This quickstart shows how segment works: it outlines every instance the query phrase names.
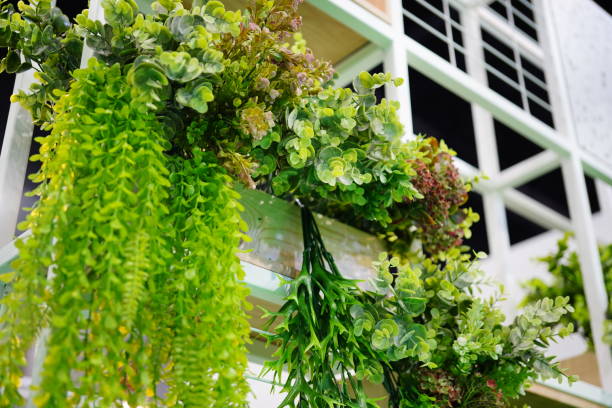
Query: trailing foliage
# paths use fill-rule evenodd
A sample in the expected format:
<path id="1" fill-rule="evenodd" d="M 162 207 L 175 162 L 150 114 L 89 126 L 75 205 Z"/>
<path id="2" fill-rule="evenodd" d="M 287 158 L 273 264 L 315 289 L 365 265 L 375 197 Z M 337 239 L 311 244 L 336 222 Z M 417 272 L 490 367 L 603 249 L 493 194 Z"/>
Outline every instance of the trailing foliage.
<path id="1" fill-rule="evenodd" d="M 321 252 L 322 245 L 319 231 L 307 224 L 313 222 L 309 213 L 303 211 L 305 256 L 304 270 L 290 285 L 290 293 L 281 309 L 272 316 L 285 318 L 268 340 L 279 343 L 275 361 L 269 364 L 280 381 L 282 368 L 286 366 L 288 373 L 284 388 L 288 395 L 281 406 L 369 406 L 374 403 L 361 393 L 361 384 L 356 379 L 383 383 L 389 394 L 389 407 L 509 407 L 511 399 L 518 398 L 533 379 L 563 378 L 564 375 L 550 357 L 545 356 L 544 348 L 551 342 L 572 332 L 572 325 L 558 325 L 561 317 L 573 311 L 568 298 L 544 299 L 524 309 L 511 325 L 503 325 L 505 317 L 496 305 L 496 298 L 482 299 L 477 296 L 479 285 L 483 283 L 482 273 L 469 255 L 456 248 L 429 259 L 420 253 L 410 253 L 404 262 L 385 253 L 374 263 L 376 277 L 371 283 L 372 290 L 360 290 L 355 282 L 342 279 L 330 255 L 322 251 L 328 270 L 311 261 L 310 255 Z M 329 344 L 342 344 L 339 350 Z"/>
<path id="2" fill-rule="evenodd" d="M 153 397 L 169 405 L 180 404 L 223 407 L 242 406 L 247 388 L 242 375 L 246 365 L 245 346 L 249 329 L 243 309 L 246 289 L 238 282 L 242 275 L 235 252 L 244 228 L 236 195 L 228 185 L 230 180 L 215 164 L 208 164 L 197 151 L 191 159 L 175 159 L 171 165 L 164 151 L 169 147 L 153 114 L 144 106 L 134 102 L 118 63 L 109 68 L 93 59 L 87 68 L 75 71 L 71 88 L 55 105 L 56 116 L 49 136 L 40 139 L 42 168 L 35 181 L 42 182 L 37 192 L 42 198 L 22 227 L 32 230 L 32 237 L 19 243 L 20 256 L 14 265 L 16 272 L 11 293 L 1 302 L 7 307 L 1 318 L 0 376 L 1 406 L 19 403 L 18 389 L 25 353 L 37 332 L 34 328 L 48 327 L 47 353 L 36 403 L 40 406 L 70 406 L 91 403 L 120 407 L 124 400 L 135 406 Z M 164 397 L 154 395 L 160 380 L 170 384 L 170 392 Z"/>
<path id="3" fill-rule="evenodd" d="M 213 157 L 195 149 L 191 159 L 176 158 L 171 166 L 172 200 L 169 210 L 172 215 L 169 234 L 171 238 L 173 259 L 167 269 L 154 278 L 156 288 L 167 288 L 154 301 L 153 310 L 169 310 L 170 314 L 157 329 L 153 337 L 152 357 L 159 360 L 156 375 L 170 384 L 170 390 L 165 400 L 171 407 L 181 402 L 184 406 L 203 407 L 244 407 L 248 387 L 244 375 L 247 364 L 245 343 L 251 330 L 244 310 L 249 306 L 245 300 L 249 290 L 238 281 L 244 277 L 236 251 L 241 239 L 249 239 L 242 232 L 247 228 L 240 216 L 242 208 L 238 201 L 239 196 L 231 187 L 231 180 Z M 170 361 L 174 364 L 173 372 L 166 376 L 161 372 Z M 166 358 L 159 358 L 158 353 Z"/>
<path id="4" fill-rule="evenodd" d="M 153 311 L 141 308 L 145 295 L 144 285 L 149 274 L 165 265 L 157 236 L 157 229 L 167 211 L 164 201 L 167 197 L 166 142 L 159 132 L 153 114 L 131 102 L 119 65 L 107 69 L 93 60 L 88 68 L 74 72 L 75 80 L 69 92 L 61 97 L 55 107 L 57 113 L 51 134 L 40 139 L 41 170 L 33 179 L 41 184 L 36 192 L 42 198 L 21 228 L 32 230 L 32 237 L 18 244 L 20 256 L 14 265 L 17 272 L 11 293 L 3 301 L 8 310 L 2 317 L 0 377 L 4 405 L 14 401 L 24 354 L 36 333 L 33 328 L 48 326 L 50 330 L 41 392 L 38 398 L 38 405 L 66 406 L 69 391 L 89 402 L 99 399 L 109 406 L 118 398 L 129 400 L 127 389 L 121 382 L 132 384 L 140 393 L 150 386 L 144 369 L 136 372 L 118 367 L 121 362 L 126 366 L 144 350 L 143 338 L 134 334 L 144 332 L 151 317 L 145 315 Z M 85 375 L 77 383 L 70 377 L 73 369 Z M 47 270 L 53 278 L 47 288 Z"/>
<path id="5" fill-rule="evenodd" d="M 268 312 L 270 327 L 278 318 L 283 319 L 269 338 L 269 343 L 279 343 L 280 347 L 274 354 L 275 360 L 265 362 L 265 370 L 274 372 L 275 381 L 284 383 L 283 390 L 287 395 L 279 407 L 334 407 L 338 406 L 369 407 L 376 406 L 365 394 L 362 381 L 365 377 L 382 382 L 382 368 L 376 351 L 354 333 L 351 326 L 351 311 L 361 304 L 357 298 L 359 291 L 356 283 L 341 276 L 331 256 L 325 248 L 315 221 L 310 211 L 302 208 L 302 224 L 304 240 L 303 266 L 300 273 L 290 284 L 290 291 L 282 308 L 277 312 Z M 289 371 L 285 379 L 285 368 Z"/>
<path id="6" fill-rule="evenodd" d="M 538 260 L 547 265 L 548 270 L 552 276 L 552 282 L 546 282 L 537 278 L 529 280 L 525 285 L 529 292 L 523 301 L 523 304 L 532 304 L 545 297 L 562 296 L 570 298 L 569 304 L 573 306 L 573 312 L 563 316 L 561 322 L 565 324 L 573 324 L 578 332 L 585 338 L 592 348 L 593 342 L 589 313 L 585 297 L 581 268 L 577 253 L 570 250 L 569 245 L 570 234 L 567 234 L 557 242 L 557 251 Z M 612 245 L 604 245 L 599 247 L 599 251 L 605 286 L 608 294 L 612 293 Z M 607 319 L 604 324 L 604 342 L 612 346 L 612 298 L 608 304 Z"/>

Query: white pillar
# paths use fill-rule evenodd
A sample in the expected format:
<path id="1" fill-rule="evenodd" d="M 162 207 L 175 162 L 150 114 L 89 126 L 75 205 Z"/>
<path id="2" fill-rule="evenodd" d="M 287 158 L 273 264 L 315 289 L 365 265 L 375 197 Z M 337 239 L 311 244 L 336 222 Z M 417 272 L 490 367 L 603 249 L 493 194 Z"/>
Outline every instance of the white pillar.
<path id="1" fill-rule="evenodd" d="M 17 103 L 12 103 L 10 107 L 0 157 L 0 248 L 13 240 L 20 208 L 24 182 L 26 174 L 30 148 L 34 129 L 30 113 Z M 13 94 L 21 90 L 27 90 L 34 81 L 32 70 L 16 75 Z"/>
<path id="2" fill-rule="evenodd" d="M 498 279 L 506 285 L 510 283 L 509 276 L 511 272 L 509 268 L 510 242 L 505 206 L 501 191 L 483 191 L 483 205 L 490 256 Z M 480 170 L 494 181 L 500 172 L 493 117 L 490 113 L 477 104 L 472 103 L 471 108 L 479 166 Z M 464 28 L 463 37 L 466 50 L 466 64 L 468 73 L 480 83 L 486 85 L 487 79 L 478 13 L 476 9 L 466 9 L 462 14 L 462 24 Z"/>
<path id="3" fill-rule="evenodd" d="M 396 87 L 389 83 L 385 88 L 386 98 L 392 100 L 396 100 L 400 102 L 400 108 L 398 112 L 400 120 L 404 126 L 405 133 L 404 140 L 409 140 L 414 137 L 413 130 L 410 91 L 409 86 L 407 52 L 400 39 L 405 37 L 403 21 L 403 9 L 401 0 L 387 0 L 389 14 L 391 22 L 392 34 L 391 42 L 385 53 L 384 64 L 385 72 L 389 73 L 395 78 L 403 78 L 404 82 L 401 86 Z"/>

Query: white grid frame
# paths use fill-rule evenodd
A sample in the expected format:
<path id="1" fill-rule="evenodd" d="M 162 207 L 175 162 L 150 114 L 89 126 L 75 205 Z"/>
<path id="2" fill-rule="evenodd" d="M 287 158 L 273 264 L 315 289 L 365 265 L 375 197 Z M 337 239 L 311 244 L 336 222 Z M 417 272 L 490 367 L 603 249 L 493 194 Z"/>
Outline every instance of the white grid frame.
<path id="1" fill-rule="evenodd" d="M 534 13 L 534 20 L 531 19 L 523 13 L 512 4 L 511 0 L 496 0 L 500 3 L 505 6 L 506 10 L 506 14 L 505 18 L 508 23 L 522 33 L 527 36 L 529 35 L 523 31 L 516 25 L 516 21 L 519 20 L 521 21 L 532 29 L 533 29 L 537 36 L 539 32 L 535 15 L 536 14 L 534 5 L 532 2 L 525 0 L 517 0 L 533 13 Z M 494 13 L 499 14 L 495 10 Z"/>
<path id="2" fill-rule="evenodd" d="M 454 35 L 453 29 L 458 31 L 463 39 L 465 36 L 464 29 L 461 23 L 454 20 L 451 15 L 451 7 L 458 9 L 455 5 L 451 4 L 451 0 L 440 0 L 442 7 L 442 11 L 432 5 L 426 0 L 411 0 L 430 12 L 435 16 L 441 19 L 444 23 L 444 32 L 441 32 L 427 23 L 411 12 L 402 7 L 399 11 L 406 17 L 419 26 L 446 44 L 448 52 L 450 65 L 457 67 L 457 51 L 465 55 L 466 51 L 465 47 L 458 42 Z"/>
<path id="3" fill-rule="evenodd" d="M 492 18 L 488 7 L 461 8 L 465 31 L 464 40 L 469 76 L 404 34 L 401 0 L 387 0 L 391 22 L 384 21 L 349 0 L 309 0 L 313 5 L 350 27 L 372 43 L 339 65 L 340 83 L 362 70 L 368 70 L 384 61 L 385 70 L 395 77 L 407 78 L 409 65 L 471 103 L 472 107 L 480 170 L 460 161 L 458 165 L 464 175 L 470 177 L 484 169 L 492 178 L 476 187 L 484 199 L 488 233 L 492 257 L 496 260 L 500 277 L 507 280 L 510 276 L 503 266 L 508 264 L 509 243 L 507 227 L 501 209 L 505 206 L 548 228 L 575 231 L 583 273 L 587 302 L 590 311 L 600 375 L 604 390 L 612 394 L 612 361 L 609 347 L 599 341 L 607 300 L 583 172 L 599 179 L 597 186 L 600 197 L 611 197 L 612 170 L 579 148 L 570 122 L 571 113 L 561 78 L 560 48 L 555 39 L 549 18 L 554 0 L 535 0 L 534 5 L 539 28 L 540 46 L 508 26 L 498 17 Z M 558 123 L 557 130 L 545 125 L 488 88 L 483 81 L 484 67 L 480 66 L 482 47 L 475 32 L 484 21 L 504 33 L 514 36 L 528 57 L 545 61 L 554 116 Z M 12 240 L 19 207 L 32 130 L 23 129 L 23 123 L 29 123 L 27 115 L 18 105 L 12 104 L 10 110 L 0 162 L 0 253 L 8 251 L 5 246 Z M 572 217 L 566 218 L 512 188 L 537 177 L 561 164 Z M 493 117 L 547 150 L 503 171 L 499 171 L 494 135 L 491 129 Z M 391 87 L 386 90 L 388 97 L 402 101 L 400 114 L 408 135 L 412 135 L 412 122 L 409 87 L 405 84 L 397 88 Z M 251 275 L 251 285 L 268 300 L 279 296 L 270 286 L 262 291 L 262 283 L 248 272 L 252 266 L 247 266 L 247 281 Z M 16 89 L 25 88 L 31 79 L 26 72 L 16 78 Z M 92 15 L 101 16 L 98 0 L 91 0 Z M 612 214 L 612 207 L 602 199 L 602 211 Z"/>

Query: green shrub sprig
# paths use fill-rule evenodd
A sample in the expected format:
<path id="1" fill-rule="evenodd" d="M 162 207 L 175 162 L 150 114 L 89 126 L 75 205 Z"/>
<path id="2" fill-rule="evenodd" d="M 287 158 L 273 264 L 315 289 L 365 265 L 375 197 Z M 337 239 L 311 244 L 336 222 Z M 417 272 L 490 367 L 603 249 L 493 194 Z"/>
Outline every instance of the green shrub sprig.
<path id="1" fill-rule="evenodd" d="M 561 321 L 565 324 L 573 324 L 578 332 L 587 340 L 589 346 L 593 348 L 593 341 L 589 313 L 584 292 L 584 287 L 578 255 L 575 251 L 571 251 L 569 247 L 570 234 L 567 234 L 557 242 L 557 251 L 538 260 L 545 263 L 553 278 L 552 283 L 548 283 L 535 277 L 524 284 L 529 291 L 522 304 L 533 304 L 545 297 L 561 296 L 568 297 L 574 310 L 570 313 L 563 316 Z M 599 247 L 599 252 L 607 294 L 612 293 L 612 245 L 603 245 Z M 607 319 L 604 323 L 604 336 L 603 341 L 612 346 L 612 298 L 608 305 Z"/>

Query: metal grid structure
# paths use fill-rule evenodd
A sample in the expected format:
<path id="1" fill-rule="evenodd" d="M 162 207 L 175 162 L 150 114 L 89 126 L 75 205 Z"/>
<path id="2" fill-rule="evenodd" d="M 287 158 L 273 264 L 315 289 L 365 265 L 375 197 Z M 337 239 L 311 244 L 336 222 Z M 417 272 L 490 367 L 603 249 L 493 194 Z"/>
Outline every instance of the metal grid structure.
<path id="1" fill-rule="evenodd" d="M 512 25 L 536 41 L 538 40 L 538 31 L 536 21 L 533 0 L 496 0 L 489 5 L 490 9 L 495 11 L 501 17 L 507 21 Z"/>
<path id="2" fill-rule="evenodd" d="M 407 78 L 409 66 L 471 103 L 479 165 L 478 169 L 462 161 L 457 161 L 463 175 L 471 177 L 484 171 L 490 179 L 477 185 L 476 190 L 482 195 L 491 259 L 498 277 L 505 281 L 511 279 L 509 268 L 511 248 L 505 212 L 506 207 L 547 228 L 575 231 L 583 272 L 587 302 L 590 312 L 600 376 L 605 392 L 612 393 L 612 360 L 609 347 L 600 342 L 607 299 L 597 247 L 597 241 L 589 206 L 584 173 L 598 179 L 597 185 L 600 197 L 611 197 L 612 168 L 601 163 L 579 147 L 572 123 L 567 91 L 563 86 L 559 44 L 555 42 L 554 30 L 549 19 L 555 0 L 500 0 L 489 6 L 487 1 L 447 0 L 411 0 L 444 22 L 444 29 L 434 36 L 446 43 L 448 58 L 442 57 L 406 34 L 405 16 L 415 21 L 398 0 L 388 0 L 389 21 L 384 21 L 350 0 L 309 0 L 311 4 L 345 24 L 370 41 L 368 45 L 338 65 L 339 84 L 345 84 L 361 70 L 369 70 L 383 62 L 385 70 L 395 77 Z M 29 116 L 19 105 L 13 104 L 10 109 L 0 161 L 0 264 L 13 255 L 14 248 L 9 245 L 15 230 L 32 133 Z M 527 110 L 537 95 L 526 86 L 527 79 L 543 87 L 551 96 L 541 100 L 551 111 L 555 119 L 555 129 L 543 122 L 490 88 L 488 82 L 491 71 L 486 60 L 486 53 L 496 54 L 483 40 L 483 28 L 490 32 L 510 40 L 514 53 L 503 60 L 521 72 L 518 82 L 523 104 Z M 562 168 L 570 212 L 570 218 L 561 215 L 514 189 L 558 166 Z M 501 171 L 495 139 L 494 120 L 498 121 L 544 149 L 542 153 Z M 278 277 L 272 272 L 246 264 L 247 282 L 260 297 L 272 302 L 279 302 Z M 389 86 L 385 89 L 387 97 L 401 101 L 400 115 L 409 139 L 412 134 L 411 100 L 409 88 L 407 84 L 397 88 Z M 519 3 L 533 11 L 533 18 L 527 16 L 537 34 L 537 42 L 523 32 L 518 20 L 522 20 Z M 27 87 L 32 79 L 30 73 L 19 74 L 15 83 L 15 90 Z M 546 82 L 524 67 L 525 62 L 536 63 L 546 74 Z M 99 0 L 90 0 L 91 16 L 102 17 Z M 504 5 L 507 18 L 500 18 L 498 4 Z M 465 68 L 457 64 L 459 54 L 465 58 Z M 609 205 L 604 205 L 604 211 L 612 211 Z"/>
<path id="3" fill-rule="evenodd" d="M 463 45 L 463 30 L 458 9 L 452 6 L 449 0 L 430 1 L 426 0 L 409 0 L 403 2 L 402 12 L 406 19 L 407 24 L 404 24 L 405 34 L 420 42 L 461 70 L 466 71 L 465 57 L 466 51 Z"/>

